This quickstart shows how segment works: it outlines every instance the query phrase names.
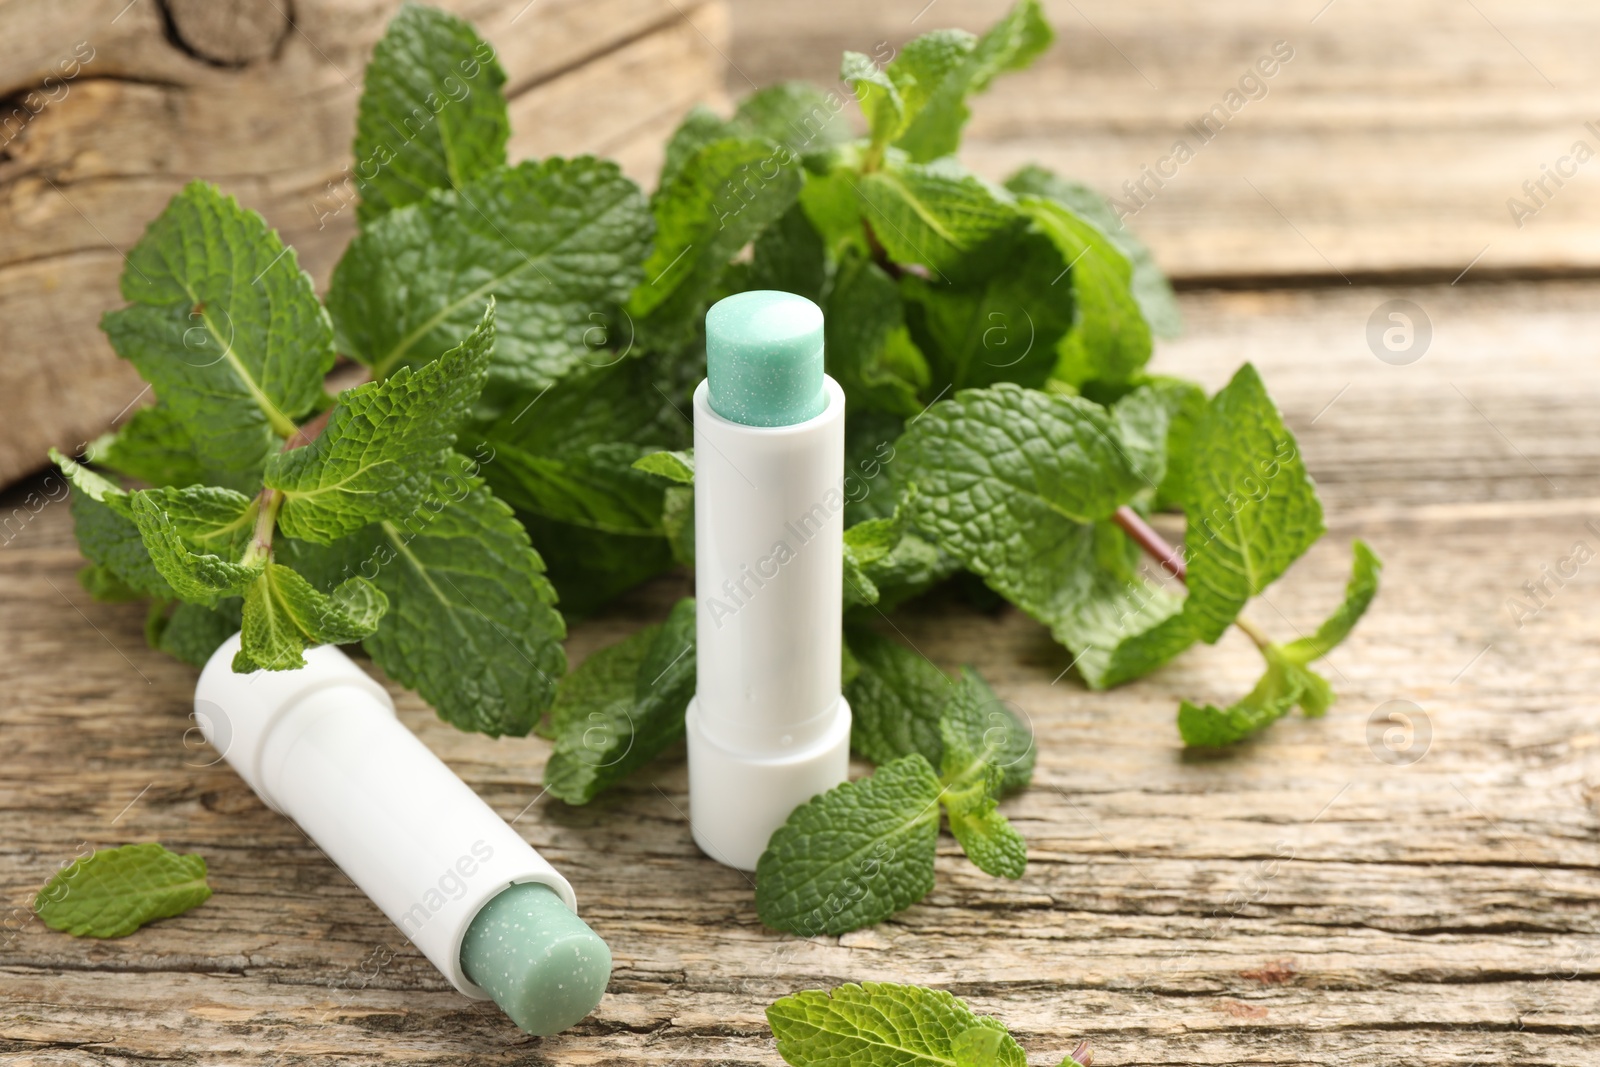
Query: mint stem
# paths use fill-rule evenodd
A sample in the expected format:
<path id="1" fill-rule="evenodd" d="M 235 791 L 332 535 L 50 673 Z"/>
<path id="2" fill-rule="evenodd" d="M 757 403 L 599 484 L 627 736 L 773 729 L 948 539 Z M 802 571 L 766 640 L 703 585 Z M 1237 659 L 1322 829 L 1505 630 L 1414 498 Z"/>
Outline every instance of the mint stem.
<path id="1" fill-rule="evenodd" d="M 1112 517 L 1114 522 L 1142 549 L 1151 556 L 1173 577 L 1186 583 L 1186 567 L 1182 552 L 1171 545 L 1132 508 L 1125 505 L 1117 508 Z"/>

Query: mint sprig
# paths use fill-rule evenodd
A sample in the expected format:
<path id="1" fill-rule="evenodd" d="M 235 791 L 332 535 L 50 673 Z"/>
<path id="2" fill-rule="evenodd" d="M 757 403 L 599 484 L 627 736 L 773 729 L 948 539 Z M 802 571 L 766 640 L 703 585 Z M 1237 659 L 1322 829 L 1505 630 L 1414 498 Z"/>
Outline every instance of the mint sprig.
<path id="1" fill-rule="evenodd" d="M 875 923 L 922 899 L 933 888 L 936 845 L 942 809 L 959 844 L 979 868 L 1002 877 L 1021 878 L 1026 866 L 1026 843 L 997 808 L 1003 791 L 1024 787 L 1031 778 L 1035 756 L 1032 733 L 971 669 L 953 683 L 934 667 L 910 667 L 907 657 L 922 657 L 874 635 L 855 633 L 851 642 L 865 650 L 849 691 L 897 703 L 921 686 L 917 707 L 927 706 L 935 674 L 942 685 L 935 751 L 927 727 L 893 736 L 883 728 L 893 713 L 881 703 L 863 700 L 852 741 L 859 750 L 862 738 L 879 756 L 888 757 L 870 777 L 842 784 L 801 805 L 773 835 L 757 866 L 756 908 L 765 925 L 805 936 L 842 933 Z"/>
<path id="2" fill-rule="evenodd" d="M 56 873 L 36 895 L 33 908 L 47 926 L 79 937 L 116 938 L 127 936 L 149 922 L 182 914 L 204 903 L 211 895 L 204 858 L 193 854 L 176 854 L 153 842 L 96 850 Z"/>

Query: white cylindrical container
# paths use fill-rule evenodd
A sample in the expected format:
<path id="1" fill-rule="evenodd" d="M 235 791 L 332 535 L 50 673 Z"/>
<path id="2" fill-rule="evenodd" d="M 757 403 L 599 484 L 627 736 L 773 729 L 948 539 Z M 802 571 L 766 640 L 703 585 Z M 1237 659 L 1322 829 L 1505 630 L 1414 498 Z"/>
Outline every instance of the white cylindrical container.
<path id="1" fill-rule="evenodd" d="M 792 425 L 748 425 L 723 417 L 713 407 L 706 381 L 694 394 L 697 633 L 697 692 L 687 714 L 691 826 L 696 843 L 711 857 L 739 869 L 754 870 L 772 834 L 797 806 L 847 779 L 851 714 L 840 685 L 844 447 L 844 394 L 833 378 L 823 378 L 826 402 L 821 413 Z"/>
<path id="2" fill-rule="evenodd" d="M 481 1000 L 492 996 L 468 977 L 462 965 L 463 940 L 478 910 L 513 884 L 536 882 L 552 889 L 571 912 L 577 909 L 571 885 L 397 719 L 389 695 L 336 647 L 307 649 L 305 668 L 235 674 L 230 665 L 241 639 L 236 634 L 212 656 L 196 685 L 195 715 L 206 737 L 267 805 L 293 819 L 464 995 Z"/>

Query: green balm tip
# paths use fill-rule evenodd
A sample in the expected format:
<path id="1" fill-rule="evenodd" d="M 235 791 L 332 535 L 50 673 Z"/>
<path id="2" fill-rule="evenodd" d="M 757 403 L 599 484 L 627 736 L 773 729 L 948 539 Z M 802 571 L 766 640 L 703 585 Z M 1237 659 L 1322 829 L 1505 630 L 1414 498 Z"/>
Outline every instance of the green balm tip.
<path id="1" fill-rule="evenodd" d="M 461 946 L 461 966 L 470 980 L 487 992 L 519 1027 L 536 1036 L 548 1036 L 568 1028 L 588 1015 L 599 1003 L 610 977 L 611 957 L 607 944 L 567 907 L 553 889 L 538 883 L 517 883 L 507 888 L 489 901 L 473 919 Z"/>
<path id="2" fill-rule="evenodd" d="M 754 290 L 728 297 L 715 304 L 706 314 L 707 375 L 710 406 L 719 416 L 744 425 L 771 427 L 798 424 L 819 415 L 825 408 L 823 314 L 816 304 L 803 297 L 782 291 Z"/>

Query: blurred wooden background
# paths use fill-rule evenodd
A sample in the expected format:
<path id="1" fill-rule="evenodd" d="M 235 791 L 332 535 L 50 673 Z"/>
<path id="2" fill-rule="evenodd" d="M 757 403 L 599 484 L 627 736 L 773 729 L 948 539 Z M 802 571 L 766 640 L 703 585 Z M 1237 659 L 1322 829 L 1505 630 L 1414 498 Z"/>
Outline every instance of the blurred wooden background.
<path id="1" fill-rule="evenodd" d="M 1505 204 L 1600 123 L 1593 49 L 1600 12 L 1575 2 L 1051 1 L 1058 42 L 1033 71 L 1005 79 L 975 104 L 967 157 L 990 176 L 1038 160 L 1115 193 L 1282 40 L 1295 56 L 1131 221 L 1182 287 L 1186 335 L 1159 348 L 1155 366 L 1217 387 L 1247 358 L 1260 368 L 1323 491 L 1332 533 L 1251 611 L 1282 638 L 1313 625 L 1339 597 L 1352 536 L 1367 538 L 1387 562 L 1383 594 L 1328 670 L 1341 698 L 1324 720 L 1286 719 L 1259 741 L 1218 758 L 1183 753 L 1172 720 L 1178 699 L 1233 700 L 1261 670 L 1253 648 L 1230 637 L 1114 693 L 1086 693 L 1041 628 L 1012 610 L 989 617 L 944 600 L 900 612 L 895 625 L 945 669 L 972 662 L 1033 720 L 1041 751 L 1036 784 L 1005 807 L 1031 844 L 1028 874 L 1014 884 L 981 876 L 943 840 L 934 894 L 889 922 L 848 936 L 801 941 L 760 928 L 747 879 L 700 856 L 689 839 L 682 756 L 669 756 L 584 810 L 535 800 L 547 743 L 461 735 L 398 689 L 403 719 L 567 874 L 617 962 L 609 994 L 591 1020 L 542 1042 L 457 995 L 330 863 L 186 733 L 194 671 L 144 648 L 139 607 L 93 604 L 72 579 L 79 562 L 66 509 L 35 479 L 0 498 L 0 792 L 0 1061 L 33 1064 L 471 1063 L 691 1067 L 779 1063 L 761 1012 L 778 995 L 865 978 L 940 985 L 1007 1022 L 1042 1067 L 1090 1037 L 1098 1065 L 1389 1067 L 1594 1067 L 1600 1031 L 1600 563 L 1568 564 L 1579 544 L 1600 553 L 1600 160 L 1586 163 L 1519 229 Z M 735 0 L 721 7 L 537 2 L 523 15 L 485 0 L 483 27 L 514 71 L 549 71 L 537 92 L 574 91 L 565 112 L 518 102 L 524 152 L 618 150 L 644 175 L 664 129 L 687 101 L 798 75 L 832 84 L 842 47 L 870 53 L 936 26 L 986 27 L 1000 3 Z M 209 106 L 166 83 L 223 77 L 170 56 L 169 65 L 68 98 L 57 121 L 88 124 L 0 163 L 0 393 L 115 408 L 129 399 L 94 327 L 105 291 L 52 305 L 47 287 L 113 279 L 123 247 L 177 184 L 149 161 L 195 159 L 192 139 L 130 137 L 103 100 L 148 95 L 166 117 Z M 77 847 L 153 839 L 207 857 L 217 895 L 199 910 L 113 943 L 76 942 L 30 921 L 25 902 Z M 323 173 L 291 152 L 257 156 L 214 173 L 270 215 L 324 272 L 343 236 L 316 239 L 295 216 Z M 344 151 L 358 47 L 317 55 L 310 0 L 299 0 L 304 29 L 280 45 L 308 97 L 344 100 L 345 115 L 304 131 L 306 160 Z M 573 633 L 573 660 L 664 614 L 682 577 L 658 581 Z M 1391 300 L 1409 300 L 1430 328 L 1410 363 L 1381 360 L 1367 338 L 1372 316 Z M 99 352 L 91 381 L 49 380 L 50 358 L 17 373 L 17 338 L 64 361 Z M 600 77 L 606 56 L 692 56 L 697 67 L 640 65 L 638 77 Z M 59 48 L 18 57 L 16 33 L 0 33 L 0 74 L 53 62 Z M 45 25 L 50 7 L 4 0 L 0 27 Z M 55 241 L 37 262 L 16 250 L 27 233 Z M 608 92 L 624 112 L 595 115 L 589 94 Z"/>

